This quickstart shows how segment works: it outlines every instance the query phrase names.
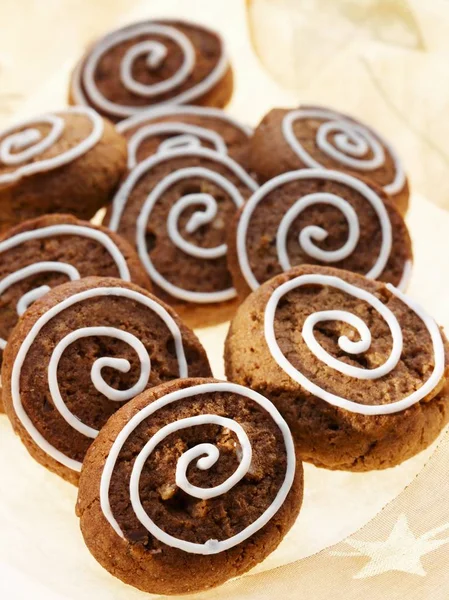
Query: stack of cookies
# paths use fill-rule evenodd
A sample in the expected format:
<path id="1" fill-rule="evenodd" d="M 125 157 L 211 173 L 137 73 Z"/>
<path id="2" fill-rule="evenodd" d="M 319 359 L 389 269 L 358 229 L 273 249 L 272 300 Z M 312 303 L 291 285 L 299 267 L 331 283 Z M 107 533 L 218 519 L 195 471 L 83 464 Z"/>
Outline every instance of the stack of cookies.
<path id="1" fill-rule="evenodd" d="M 249 570 L 276 548 L 300 512 L 303 489 L 302 460 L 323 468 L 363 471 L 393 467 L 431 445 L 449 420 L 448 344 L 440 328 L 405 291 L 412 271 L 412 243 L 404 220 L 410 194 L 404 168 L 390 143 L 367 125 L 332 109 L 314 106 L 271 110 L 254 131 L 223 111 L 233 92 L 233 75 L 223 40 L 217 33 L 194 23 L 163 20 L 132 24 L 98 39 L 74 69 L 69 93 L 70 107 L 18 123 L 0 133 L 0 356 L 3 408 L 30 454 L 44 466 L 80 488 L 76 510 L 88 549 L 107 570 L 127 583 L 150 593 L 177 594 L 207 590 Z M 226 381 L 214 380 L 205 351 L 193 330 L 231 320 L 225 351 Z M 102 226 L 89 222 L 102 208 Z"/>

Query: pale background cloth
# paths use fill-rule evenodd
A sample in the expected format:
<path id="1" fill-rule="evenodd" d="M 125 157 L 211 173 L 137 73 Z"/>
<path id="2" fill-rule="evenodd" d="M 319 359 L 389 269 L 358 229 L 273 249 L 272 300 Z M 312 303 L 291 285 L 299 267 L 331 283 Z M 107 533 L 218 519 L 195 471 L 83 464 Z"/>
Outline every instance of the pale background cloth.
<path id="1" fill-rule="evenodd" d="M 435 205 L 449 205 L 447 120 L 449 92 L 448 61 L 444 23 L 449 24 L 449 5 L 438 0 L 419 5 L 412 2 L 353 1 L 237 0 L 109 0 L 92 2 L 71 0 L 3 0 L 0 6 L 0 120 L 4 123 L 18 117 L 63 106 L 66 101 L 68 74 L 88 41 L 112 27 L 144 17 L 181 15 L 220 28 L 227 41 L 236 76 L 236 91 L 228 111 L 253 126 L 273 106 L 294 106 L 300 101 L 325 103 L 358 115 L 379 128 L 396 146 L 404 158 L 415 192 L 408 218 L 416 259 L 410 291 L 441 324 L 449 326 L 448 296 L 449 292 L 449 214 Z M 306 488 L 304 506 L 297 523 L 276 552 L 250 574 L 206 594 L 203 598 L 330 598 L 420 598 L 447 598 L 449 593 L 449 546 L 444 532 L 449 529 L 449 479 L 447 475 L 449 443 L 443 441 L 439 452 L 422 472 L 433 448 L 393 470 L 366 474 L 332 473 L 306 465 Z M 100 568 L 84 547 L 73 509 L 77 491 L 30 460 L 4 417 L 0 419 L 0 598 L 131 600 L 146 597 L 118 581 Z M 198 332 L 209 353 L 215 375 L 223 377 L 222 347 L 227 325 Z M 269 71 L 264 70 L 251 45 L 249 31 L 258 54 Z M 394 500 L 379 516 L 379 510 Z M 412 481 L 407 491 L 397 496 Z"/>

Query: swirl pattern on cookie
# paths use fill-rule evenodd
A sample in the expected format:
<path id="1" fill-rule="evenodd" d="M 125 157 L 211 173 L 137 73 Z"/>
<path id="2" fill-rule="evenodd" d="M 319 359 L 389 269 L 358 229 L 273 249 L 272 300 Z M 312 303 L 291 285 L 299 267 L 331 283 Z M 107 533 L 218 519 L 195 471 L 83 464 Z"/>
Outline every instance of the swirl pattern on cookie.
<path id="1" fill-rule="evenodd" d="M 21 342 L 12 365 L 9 387 L 13 409 L 22 426 L 35 444 L 51 458 L 72 471 L 80 472 L 83 455 L 105 421 L 124 402 L 128 401 L 148 387 L 170 378 L 170 369 L 174 370 L 172 377 L 187 377 L 189 369 L 184 342 L 185 331 L 163 305 L 151 296 L 128 284 L 112 285 L 120 280 L 96 279 L 91 283 L 87 279 L 74 284 L 80 284 L 72 294 L 59 301 L 62 285 L 51 292 L 53 304 L 35 320 Z M 42 347 L 40 363 L 36 368 L 40 388 L 31 399 L 27 388 L 23 388 L 22 376 L 29 377 L 29 362 Z M 50 404 L 51 408 L 41 409 L 41 404 Z M 73 404 L 73 395 L 79 399 Z M 122 381 L 120 374 L 126 374 Z M 39 396 L 45 394 L 45 401 Z M 48 330 L 53 332 L 49 338 Z"/>
<path id="2" fill-rule="evenodd" d="M 269 278 L 300 264 L 326 264 L 357 272 L 374 279 L 380 279 L 398 286 L 406 286 L 409 277 L 411 265 L 411 244 L 405 223 L 390 201 L 360 180 L 344 173 L 323 169 L 304 169 L 277 176 L 260 187 L 241 210 L 235 236 L 236 253 L 239 272 L 252 292 Z"/>
<path id="3" fill-rule="evenodd" d="M 210 539 L 202 543 L 197 543 L 172 535 L 160 528 L 145 510 L 141 498 L 142 474 L 149 459 L 157 447 L 171 435 L 192 428 L 206 428 L 213 425 L 235 435 L 234 447 L 238 448 L 239 464 L 232 474 L 219 484 L 211 487 L 198 486 L 191 483 L 188 476 L 189 468 L 195 466 L 202 471 L 210 470 L 220 458 L 220 449 L 212 443 L 197 443 L 178 456 L 175 473 L 175 482 L 177 487 L 189 496 L 203 500 L 208 500 L 230 493 L 253 468 L 253 448 L 244 423 L 239 423 L 237 419 L 223 416 L 223 406 L 216 413 L 204 412 L 177 419 L 158 429 L 144 444 L 133 463 L 129 487 L 130 501 L 134 515 L 145 529 L 162 543 L 189 553 L 208 555 L 223 552 L 246 540 L 267 524 L 282 506 L 293 484 L 295 473 L 295 452 L 290 430 L 282 417 L 272 403 L 258 393 L 239 385 L 225 382 L 199 384 L 173 391 L 157 399 L 138 411 L 124 426 L 115 439 L 104 465 L 100 487 L 101 508 L 106 519 L 120 537 L 125 538 L 110 502 L 111 481 L 117 463 L 125 445 L 142 423 L 155 418 L 167 407 L 173 408 L 195 398 L 207 397 L 216 394 L 235 394 L 255 404 L 272 421 L 280 432 L 286 458 L 285 473 L 281 484 L 272 501 L 259 517 L 241 531 L 225 539 Z"/>
<path id="4" fill-rule="evenodd" d="M 282 131 L 286 141 L 297 156 L 306 167 L 315 168 L 322 167 L 347 169 L 353 172 L 369 176 L 386 165 L 386 151 L 394 166 L 394 173 L 391 180 L 383 184 L 384 191 L 391 195 L 399 194 L 406 184 L 405 173 L 398 155 L 388 142 L 366 125 L 351 119 L 335 111 L 316 107 L 305 107 L 287 113 L 284 117 L 282 123 Z M 314 143 L 318 153 L 298 138 L 295 132 L 295 124 L 299 122 L 319 122 Z"/>
<path id="5" fill-rule="evenodd" d="M 267 346 L 276 363 L 297 383 L 308 392 L 330 404 L 348 411 L 364 415 L 385 415 L 400 412 L 423 400 L 436 389 L 445 374 L 445 350 L 441 333 L 436 323 L 419 305 L 390 284 L 386 286 L 394 299 L 389 301 L 363 287 L 352 284 L 342 278 L 317 272 L 294 277 L 275 288 L 266 305 L 264 317 L 264 330 Z M 433 356 L 433 370 L 417 385 L 412 385 L 408 391 L 398 387 L 400 399 L 388 403 L 364 404 L 350 397 L 344 397 L 335 392 L 332 377 L 327 375 L 325 384 L 318 385 L 314 380 L 318 371 L 303 367 L 302 358 L 284 355 L 276 333 L 276 316 L 281 300 L 291 294 L 300 294 L 306 290 L 317 286 L 325 291 L 323 298 L 327 297 L 324 310 L 309 309 L 307 316 L 297 323 L 302 348 L 316 358 L 315 363 L 327 368 L 346 381 L 351 379 L 354 383 L 354 397 L 361 396 L 360 383 L 382 381 L 396 374 L 400 379 L 402 363 L 408 359 L 407 338 L 409 333 L 402 328 L 393 308 L 397 301 L 418 321 L 423 332 L 419 338 L 424 345 L 424 335 L 430 339 Z M 367 360 L 367 366 L 360 367 L 361 361 L 357 358 L 368 354 L 374 342 L 370 329 L 379 320 L 385 330 L 382 339 L 391 341 L 388 356 L 385 360 L 381 352 L 374 352 Z M 323 329 L 331 324 L 352 328 L 343 330 L 338 338 L 338 348 L 332 353 L 323 345 L 326 339 Z M 355 311 L 344 310 L 341 292 L 346 297 L 360 301 L 360 308 Z M 354 340 L 354 330 L 358 339 Z M 363 314 L 369 321 L 363 319 Z M 312 302 L 309 296 L 308 303 Z"/>
<path id="6" fill-rule="evenodd" d="M 179 21 L 164 20 L 159 22 L 149 21 L 133 24 L 112 32 L 98 41 L 76 69 L 72 79 L 72 97 L 76 104 L 91 105 L 102 113 L 114 119 L 121 119 L 134 115 L 149 106 L 163 104 L 178 104 L 195 103 L 219 85 L 229 68 L 229 64 L 223 40 L 216 32 L 201 26 Z M 201 51 L 197 47 L 201 39 L 205 45 Z"/>
<path id="7" fill-rule="evenodd" d="M 15 182 L 23 177 L 52 170 L 70 163 L 86 153 L 98 143 L 102 136 L 104 128 L 104 121 L 95 111 L 87 107 L 73 107 L 57 113 L 48 114 L 24 120 L 0 132 L 0 172 L 0 185 Z M 89 135 L 75 144 L 55 155 L 53 149 L 55 145 L 63 140 L 65 129 L 64 114 L 73 115 L 79 115 L 89 120 L 91 124 L 91 131 Z"/>
<path id="8" fill-rule="evenodd" d="M 240 158 L 252 134 L 251 128 L 243 125 L 219 109 L 209 107 L 191 106 L 166 106 L 150 109 L 127 119 L 117 124 L 117 130 L 128 138 L 128 168 L 134 168 L 139 161 L 138 156 L 145 158 L 156 152 L 164 152 L 179 148 L 195 148 L 203 146 L 210 148 L 222 154 L 229 155 L 245 167 L 246 166 Z"/>
<path id="9" fill-rule="evenodd" d="M 223 302 L 234 298 L 236 293 L 232 285 L 226 262 L 227 247 L 226 232 L 228 224 L 236 211 L 258 186 L 240 165 L 226 156 L 205 148 L 172 150 L 168 153 L 160 153 L 143 161 L 132 171 L 114 198 L 109 220 L 109 228 L 120 233 L 135 245 L 141 260 L 153 282 L 169 297 L 190 303 L 202 304 Z M 187 278 L 189 272 L 196 275 Z"/>

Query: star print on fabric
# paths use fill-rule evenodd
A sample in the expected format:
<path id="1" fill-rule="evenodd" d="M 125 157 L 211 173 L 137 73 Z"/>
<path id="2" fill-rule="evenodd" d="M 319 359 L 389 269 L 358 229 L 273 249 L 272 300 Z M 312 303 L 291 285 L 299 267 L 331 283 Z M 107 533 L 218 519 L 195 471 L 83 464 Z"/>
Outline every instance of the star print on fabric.
<path id="1" fill-rule="evenodd" d="M 399 571 L 415 575 L 425 576 L 426 572 L 421 561 L 422 557 L 444 545 L 449 543 L 449 537 L 441 539 L 434 539 L 440 534 L 449 529 L 449 523 L 433 529 L 417 538 L 411 530 L 405 514 L 401 514 L 393 528 L 387 540 L 379 542 L 373 542 L 349 539 L 344 542 L 356 550 L 346 552 L 332 551 L 331 556 L 350 557 L 356 557 L 365 556 L 371 559 L 353 578 L 360 579 L 374 576 L 391 571 Z"/>

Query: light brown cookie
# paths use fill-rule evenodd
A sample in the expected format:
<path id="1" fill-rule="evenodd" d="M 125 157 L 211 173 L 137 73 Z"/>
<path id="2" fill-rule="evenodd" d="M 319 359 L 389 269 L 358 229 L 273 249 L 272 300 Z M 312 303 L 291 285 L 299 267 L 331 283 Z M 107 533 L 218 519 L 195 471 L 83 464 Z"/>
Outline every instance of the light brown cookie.
<path id="1" fill-rule="evenodd" d="M 182 148 L 166 153 L 159 153 L 144 160 L 133 169 L 120 187 L 106 216 L 105 223 L 111 229 L 118 232 L 136 247 L 138 254 L 152 281 L 155 292 L 160 298 L 172 306 L 191 327 L 203 327 L 225 321 L 233 315 L 236 307 L 236 294 L 226 262 L 227 244 L 227 231 L 237 210 L 259 186 L 240 165 L 227 156 L 206 148 Z"/>
<path id="2" fill-rule="evenodd" d="M 255 131 L 251 145 L 251 160 L 252 168 L 259 176 L 261 181 L 265 181 L 279 174 L 298 169 L 318 167 L 341 170 L 355 176 L 369 180 L 381 188 L 392 198 L 401 214 L 405 214 L 408 206 L 409 192 L 407 178 L 400 160 L 392 146 L 381 136 L 367 125 L 349 116 L 329 108 L 305 105 L 295 109 L 273 109 L 263 119 Z"/>
<path id="3" fill-rule="evenodd" d="M 249 386 L 272 400 L 291 427 L 300 456 L 305 460 L 325 468 L 362 471 L 392 467 L 420 452 L 434 441 L 449 419 L 448 343 L 435 322 L 415 302 L 392 286 L 341 270 L 316 266 L 301 266 L 271 279 L 245 300 L 232 322 L 225 349 L 226 372 L 229 379 Z"/>
<path id="4" fill-rule="evenodd" d="M 148 388 L 179 377 L 194 376 L 210 376 L 211 372 L 205 352 L 197 338 L 171 310 L 146 291 L 134 284 L 110 277 L 90 277 L 58 286 L 34 303 L 21 318 L 11 334 L 5 350 L 2 370 L 3 398 L 6 413 L 31 455 L 40 463 L 73 483 L 77 483 L 86 451 L 110 416 L 126 402 Z"/>
<path id="5" fill-rule="evenodd" d="M 239 211 L 231 229 L 228 244 L 228 265 L 241 300 L 270 278 L 295 266 L 306 264 L 328 265 L 355 272 L 395 285 L 404 291 L 407 287 L 412 265 L 412 249 L 410 237 L 404 221 L 392 202 L 380 188 L 375 188 L 345 173 L 324 169 L 304 169 L 280 175 L 265 183 Z"/>
<path id="6" fill-rule="evenodd" d="M 187 21 L 163 19 L 138 22 L 113 31 L 95 42 L 77 66 L 72 76 L 69 99 L 72 104 L 87 105 L 114 121 L 119 121 L 150 107 L 163 104 L 194 104 L 222 108 L 229 102 L 233 89 L 233 77 L 223 40 L 217 32 L 202 25 Z"/>
<path id="7" fill-rule="evenodd" d="M 222 110 L 216 108 L 196 106 L 168 105 L 144 111 L 117 124 L 117 130 L 128 139 L 128 168 L 132 169 L 141 161 L 157 153 L 164 152 L 180 148 L 195 148 L 201 146 L 218 152 L 224 155 L 228 155 L 248 171 L 250 162 L 249 155 L 250 139 L 253 133 L 252 129 L 240 123 Z"/>
<path id="8" fill-rule="evenodd" d="M 302 464 L 296 460 L 293 441 L 287 425 L 271 402 L 247 388 L 211 379 L 180 379 L 146 391 L 120 410 L 109 420 L 88 452 L 81 475 L 77 509 L 85 542 L 96 559 L 113 575 L 146 592 L 161 594 L 195 593 L 216 586 L 249 570 L 275 549 L 294 522 L 301 506 L 303 486 Z"/>
<path id="9" fill-rule="evenodd" d="M 83 219 L 89 219 L 110 200 L 126 167 L 127 154 L 126 141 L 111 124 L 89 108 L 78 107 L 43 115 L 20 122 L 0 132 L 0 232 L 18 223 L 49 213 L 69 213 Z"/>

